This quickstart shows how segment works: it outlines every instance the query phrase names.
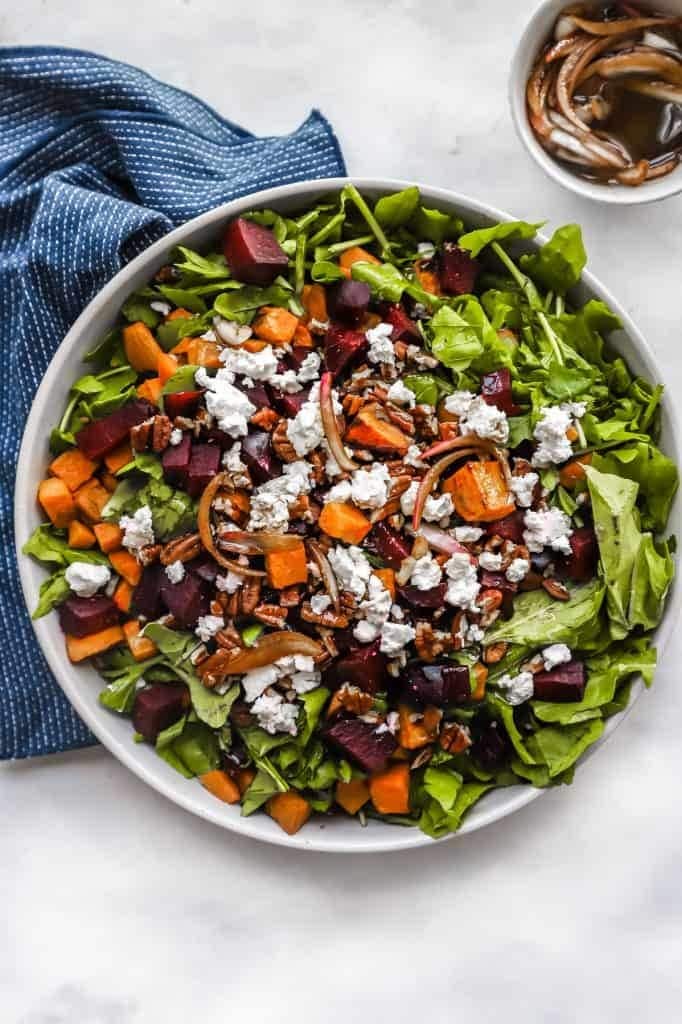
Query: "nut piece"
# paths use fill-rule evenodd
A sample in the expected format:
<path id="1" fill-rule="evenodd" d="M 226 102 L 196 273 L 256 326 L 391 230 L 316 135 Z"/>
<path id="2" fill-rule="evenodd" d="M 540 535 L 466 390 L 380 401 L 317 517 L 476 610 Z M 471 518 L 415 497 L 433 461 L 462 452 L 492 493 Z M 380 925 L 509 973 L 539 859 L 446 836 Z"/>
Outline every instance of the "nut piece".
<path id="1" fill-rule="evenodd" d="M 280 629 L 284 626 L 288 613 L 288 609 L 273 604 L 261 603 L 256 606 L 252 613 L 254 617 L 266 625 Z"/>
<path id="2" fill-rule="evenodd" d="M 542 586 L 553 599 L 561 601 L 568 601 L 570 598 L 570 594 L 566 587 L 555 579 L 543 579 Z"/>
<path id="3" fill-rule="evenodd" d="M 163 451 L 169 446 L 172 427 L 170 420 L 166 415 L 161 414 L 154 417 L 152 435 L 152 450 L 157 453 Z"/>
<path id="4" fill-rule="evenodd" d="M 258 577 L 245 577 L 244 583 L 238 592 L 240 599 L 240 608 L 241 614 L 246 615 L 253 614 L 260 602 L 261 586 L 261 579 Z"/>
<path id="5" fill-rule="evenodd" d="M 190 534 L 188 533 L 172 540 L 165 545 L 160 555 L 160 560 L 163 565 L 168 565 L 175 561 L 187 562 L 197 557 L 201 553 L 202 547 L 200 538 L 198 533 Z"/>
<path id="6" fill-rule="evenodd" d="M 442 729 L 439 739 L 439 743 L 442 749 L 452 754 L 456 754 L 462 752 L 470 746 L 472 742 L 469 730 L 466 726 L 461 725 L 458 723 L 447 723 Z"/>
<path id="7" fill-rule="evenodd" d="M 138 551 L 138 559 L 144 567 L 150 565 L 158 559 L 163 549 L 161 544 L 154 544 L 152 545 L 148 545 Z"/>
<path id="8" fill-rule="evenodd" d="M 342 709 L 356 715 L 362 715 L 367 713 L 373 705 L 375 699 L 355 685 L 345 683 L 334 693 L 326 714 L 328 718 Z"/>
<path id="9" fill-rule="evenodd" d="M 342 612 L 336 612 L 333 608 L 329 608 L 321 613 L 314 613 L 309 602 L 304 602 L 301 608 L 301 618 L 305 621 L 324 627 L 332 629 L 346 629 L 349 624 L 349 617 Z"/>
<path id="10" fill-rule="evenodd" d="M 135 426 L 130 429 L 130 440 L 132 449 L 137 452 L 141 452 L 146 450 L 153 430 L 154 417 L 147 420 Z"/>
<path id="11" fill-rule="evenodd" d="M 270 408 L 265 407 L 258 410 L 251 417 L 249 422 L 268 432 L 272 431 L 280 418 L 276 411 Z"/>
<path id="12" fill-rule="evenodd" d="M 281 418 L 272 433 L 272 446 L 275 453 L 279 458 L 288 463 L 298 461 L 298 456 L 293 446 L 288 437 L 287 430 L 288 422 L 286 418 Z"/>
<path id="13" fill-rule="evenodd" d="M 487 664 L 497 664 L 505 655 L 509 645 L 503 641 L 497 643 L 489 645 L 483 648 L 482 655 L 483 662 Z"/>

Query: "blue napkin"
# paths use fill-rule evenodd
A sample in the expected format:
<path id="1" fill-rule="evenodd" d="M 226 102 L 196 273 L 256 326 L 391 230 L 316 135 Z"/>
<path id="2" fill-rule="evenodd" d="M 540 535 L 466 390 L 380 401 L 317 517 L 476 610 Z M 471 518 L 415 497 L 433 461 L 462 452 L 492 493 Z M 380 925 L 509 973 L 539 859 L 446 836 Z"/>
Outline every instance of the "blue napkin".
<path id="1" fill-rule="evenodd" d="M 14 551 L 12 509 L 15 468 L 23 427 L 35 392 L 56 347 L 85 305 L 122 266 L 173 227 L 219 204 L 251 192 L 297 180 L 345 174 L 344 161 L 330 124 L 316 111 L 289 136 L 258 138 L 223 118 L 197 98 L 158 81 L 138 69 L 86 52 L 50 47 L 0 48 L 0 338 L 4 363 L 0 381 L 0 645 L 0 758 L 18 758 L 80 747 L 96 742 L 54 681 L 38 647 L 22 599 Z"/>

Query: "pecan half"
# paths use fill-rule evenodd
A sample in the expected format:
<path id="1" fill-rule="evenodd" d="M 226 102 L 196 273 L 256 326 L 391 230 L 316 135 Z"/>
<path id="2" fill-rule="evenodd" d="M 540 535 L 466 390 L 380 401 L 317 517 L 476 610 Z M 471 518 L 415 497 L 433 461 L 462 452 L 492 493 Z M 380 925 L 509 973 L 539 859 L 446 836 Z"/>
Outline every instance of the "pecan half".
<path id="1" fill-rule="evenodd" d="M 154 452 L 163 452 L 169 445 L 172 428 L 171 421 L 166 415 L 161 414 L 154 417 L 153 424 L 151 445 Z"/>
<path id="2" fill-rule="evenodd" d="M 288 609 L 276 605 L 264 603 L 260 603 L 254 609 L 252 613 L 255 618 L 266 625 L 280 629 L 284 626 L 288 613 Z"/>
<path id="3" fill-rule="evenodd" d="M 250 417 L 250 422 L 268 432 L 271 432 L 279 421 L 279 416 L 276 411 L 270 408 L 265 407 L 260 409 Z"/>
<path id="4" fill-rule="evenodd" d="M 314 613 L 309 602 L 304 602 L 300 610 L 301 617 L 304 621 L 332 629 L 346 629 L 349 624 L 349 616 L 341 612 L 337 612 L 332 609 L 327 609 L 321 613 Z"/>
<path id="5" fill-rule="evenodd" d="M 135 426 L 130 429 L 130 440 L 132 449 L 137 452 L 141 452 L 146 450 L 153 431 L 153 418 L 151 418 Z"/>
<path id="6" fill-rule="evenodd" d="M 300 604 L 301 596 L 301 589 L 297 584 L 284 588 L 279 592 L 280 600 L 280 605 L 284 608 L 296 607 Z"/>
<path id="7" fill-rule="evenodd" d="M 253 613 L 260 602 L 261 586 L 261 579 L 257 577 L 245 577 L 243 585 L 238 592 L 241 615 L 249 615 Z"/>
<path id="8" fill-rule="evenodd" d="M 198 533 L 189 534 L 189 533 L 172 540 L 166 544 L 160 554 L 160 560 L 163 565 L 168 565 L 175 561 L 187 562 L 197 557 L 201 553 L 202 547 L 200 538 Z"/>
<path id="9" fill-rule="evenodd" d="M 449 753 L 454 754 L 462 752 L 471 746 L 472 741 L 468 728 L 458 723 L 448 723 L 442 729 L 439 739 L 439 743 L 442 749 Z"/>
<path id="10" fill-rule="evenodd" d="M 561 601 L 568 601 L 570 598 L 570 593 L 564 585 L 555 579 L 543 579 L 542 586 L 553 599 Z"/>
<path id="11" fill-rule="evenodd" d="M 415 645 L 420 658 L 424 661 L 429 662 L 434 660 L 440 655 L 457 649 L 458 645 L 455 638 L 451 635 L 439 630 L 434 630 L 431 623 L 421 620 L 416 623 L 415 629 L 416 633 L 415 640 Z"/>
<path id="12" fill-rule="evenodd" d="M 288 420 L 282 417 L 272 431 L 272 446 L 275 453 L 280 459 L 288 463 L 296 461 L 299 458 L 293 445 L 290 441 L 287 434 Z"/>
<path id="13" fill-rule="evenodd" d="M 503 641 L 497 643 L 488 645 L 483 648 L 482 655 L 483 662 L 487 664 L 497 664 L 505 655 L 509 645 Z"/>
<path id="14" fill-rule="evenodd" d="M 162 544 L 154 544 L 152 545 L 148 545 L 138 551 L 138 559 L 143 566 L 147 566 L 150 565 L 158 559 L 162 551 Z"/>
<path id="15" fill-rule="evenodd" d="M 356 715 L 362 715 L 367 713 L 373 705 L 375 699 L 369 694 L 364 692 L 357 686 L 344 683 L 334 694 L 327 710 L 327 717 L 330 717 L 342 709 Z"/>

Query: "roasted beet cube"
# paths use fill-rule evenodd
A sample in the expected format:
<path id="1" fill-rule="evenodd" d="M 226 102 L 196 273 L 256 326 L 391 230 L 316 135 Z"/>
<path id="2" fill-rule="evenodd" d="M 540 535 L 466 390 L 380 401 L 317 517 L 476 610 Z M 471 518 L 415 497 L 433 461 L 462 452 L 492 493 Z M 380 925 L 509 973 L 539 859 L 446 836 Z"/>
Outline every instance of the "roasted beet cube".
<path id="1" fill-rule="evenodd" d="M 96 460 L 101 458 L 127 439 L 130 429 L 156 414 L 158 410 L 145 400 L 137 399 L 128 403 L 112 413 L 83 427 L 76 435 L 76 442 L 80 450 L 88 457 Z"/>
<path id="2" fill-rule="evenodd" d="M 371 296 L 370 287 L 364 282 L 345 279 L 334 284 L 328 291 L 328 307 L 333 318 L 351 326 L 356 326 L 360 323 L 368 309 Z"/>
<path id="3" fill-rule="evenodd" d="M 491 588 L 509 592 L 513 594 L 518 591 L 518 584 L 507 579 L 506 575 L 501 572 L 493 572 L 486 570 L 482 570 L 480 574 L 481 589 L 487 589 Z"/>
<path id="4" fill-rule="evenodd" d="M 425 591 L 414 586 L 408 585 L 399 588 L 399 593 L 402 599 L 414 608 L 425 609 L 435 609 L 443 607 L 445 596 L 447 589 L 447 584 L 443 583 Z"/>
<path id="5" fill-rule="evenodd" d="M 460 666 L 447 662 L 438 664 L 414 664 L 407 667 L 402 678 L 402 696 L 404 700 L 419 707 L 431 704 L 441 708 L 449 704 L 466 704 L 471 698 L 470 674 L 468 666 Z"/>
<path id="6" fill-rule="evenodd" d="M 88 598 L 73 596 L 69 597 L 59 608 L 59 615 L 60 625 L 64 633 L 77 637 L 83 637 L 99 631 L 116 624 L 119 619 L 119 611 L 115 604 L 108 597 L 101 595 L 96 595 Z"/>
<path id="7" fill-rule="evenodd" d="M 453 242 L 445 242 L 436 259 L 441 289 L 448 294 L 460 295 L 472 293 L 481 266 L 468 253 Z"/>
<path id="8" fill-rule="evenodd" d="M 353 330 L 337 323 L 331 323 L 326 333 L 324 345 L 324 357 L 327 370 L 333 374 L 336 380 L 343 371 L 359 360 L 365 353 L 368 344 L 364 332 Z"/>
<path id="9" fill-rule="evenodd" d="M 564 566 L 564 571 L 569 578 L 576 581 L 588 580 L 594 576 L 598 555 L 598 547 L 596 535 L 592 526 L 585 526 L 575 530 L 570 538 L 571 555 L 566 558 Z"/>
<path id="10" fill-rule="evenodd" d="M 281 461 L 275 456 L 271 442 L 271 435 L 265 431 L 255 430 L 242 439 L 241 458 L 248 469 L 254 483 L 261 484 L 272 478 L 280 476 L 282 472 Z"/>
<path id="11" fill-rule="evenodd" d="M 347 757 L 358 764 L 363 771 L 370 773 L 380 771 L 385 767 L 388 757 L 392 755 L 397 748 L 397 743 L 389 730 L 377 734 L 375 726 L 357 719 L 340 719 L 327 729 L 325 737 Z"/>
<path id="12" fill-rule="evenodd" d="M 221 450 L 218 444 L 193 443 L 187 475 L 186 487 L 189 494 L 193 497 L 198 497 L 219 471 L 221 459 Z"/>
<path id="13" fill-rule="evenodd" d="M 516 510 L 516 511 L 501 519 L 488 523 L 485 528 L 487 536 L 499 536 L 506 540 L 509 540 L 517 544 L 523 544 L 523 535 L 525 527 L 524 520 L 524 510 Z"/>
<path id="14" fill-rule="evenodd" d="M 549 671 L 541 671 L 533 675 L 534 695 L 536 699 L 554 702 L 573 702 L 583 700 L 586 682 L 586 673 L 585 666 L 581 661 L 573 660 L 556 667 Z"/>
<path id="15" fill-rule="evenodd" d="M 375 693 L 384 688 L 387 660 L 386 656 L 380 652 L 380 644 L 378 640 L 366 645 L 358 645 L 351 637 L 345 654 L 332 663 L 324 673 L 324 684 L 336 688 L 346 683 L 357 686 L 367 693 Z"/>
<path id="16" fill-rule="evenodd" d="M 132 713 L 132 720 L 136 731 L 142 735 L 147 742 L 154 744 L 159 733 L 180 719 L 189 705 L 189 695 L 186 687 L 182 684 L 170 683 L 152 683 L 136 693 Z"/>
<path id="17" fill-rule="evenodd" d="M 225 572 L 209 554 L 205 553 L 185 565 L 186 570 L 190 571 L 206 583 L 213 584 L 217 575 Z"/>
<path id="18" fill-rule="evenodd" d="M 506 764 L 511 754 L 511 746 L 503 726 L 495 720 L 488 720 L 483 723 L 476 722 L 473 729 L 474 737 L 470 752 L 472 757 L 483 770 L 492 773 L 499 771 Z"/>
<path id="19" fill-rule="evenodd" d="M 279 274 L 286 273 L 288 266 L 288 259 L 274 235 L 269 229 L 245 218 L 238 218 L 228 223 L 223 240 L 223 248 L 226 261 L 232 274 L 237 280 L 251 284 L 260 285 L 270 285 Z"/>
<path id="20" fill-rule="evenodd" d="M 384 522 L 380 521 L 374 527 L 370 535 L 370 545 L 385 562 L 393 569 L 399 569 L 403 560 L 410 555 L 410 546 L 404 538 Z"/>
<path id="21" fill-rule="evenodd" d="M 481 382 L 481 396 L 487 404 L 496 406 L 508 416 L 515 416 L 520 414 L 521 410 L 513 400 L 511 374 L 509 368 L 500 368 L 483 376 Z"/>
<path id="22" fill-rule="evenodd" d="M 270 385 L 269 388 L 272 404 L 278 412 L 288 418 L 292 418 L 296 416 L 303 406 L 308 400 L 310 392 L 310 388 L 306 388 L 301 391 L 290 394 L 284 392 L 278 388 Z"/>
<path id="23" fill-rule="evenodd" d="M 161 589 L 164 583 L 169 583 L 162 564 L 156 562 L 144 568 L 140 581 L 135 588 L 132 598 L 132 609 L 139 615 L 148 620 L 157 619 L 163 612 L 163 603 L 161 593 Z"/>
<path id="24" fill-rule="evenodd" d="M 178 485 L 185 486 L 190 463 L 192 445 L 191 444 L 191 437 L 188 433 L 183 435 L 182 441 L 177 445 L 171 445 L 165 449 L 161 457 L 164 478 L 166 482 L 174 486 Z"/>
<path id="25" fill-rule="evenodd" d="M 161 587 L 161 597 L 167 609 L 174 617 L 181 628 L 192 628 L 196 623 L 199 617 L 208 614 L 209 602 L 204 582 L 191 572 L 186 572 L 184 577 L 179 583 L 171 583 L 167 576 Z"/>
<path id="26" fill-rule="evenodd" d="M 172 419 L 178 416 L 190 418 L 194 416 L 200 401 L 203 394 L 203 390 L 193 390 L 189 391 L 180 391 L 164 395 L 164 411 L 167 416 Z"/>
<path id="27" fill-rule="evenodd" d="M 294 345 L 286 357 L 287 368 L 299 370 L 306 358 L 310 355 L 313 350 L 310 347 Z"/>
<path id="28" fill-rule="evenodd" d="M 264 384 L 259 383 L 255 383 L 252 387 L 243 389 L 244 393 L 257 410 L 263 408 L 271 408 L 271 402 L 269 393 Z"/>
<path id="29" fill-rule="evenodd" d="M 393 326 L 392 341 L 403 340 L 410 342 L 421 342 L 421 335 L 416 324 L 399 304 L 391 304 L 383 311 L 383 320 Z"/>

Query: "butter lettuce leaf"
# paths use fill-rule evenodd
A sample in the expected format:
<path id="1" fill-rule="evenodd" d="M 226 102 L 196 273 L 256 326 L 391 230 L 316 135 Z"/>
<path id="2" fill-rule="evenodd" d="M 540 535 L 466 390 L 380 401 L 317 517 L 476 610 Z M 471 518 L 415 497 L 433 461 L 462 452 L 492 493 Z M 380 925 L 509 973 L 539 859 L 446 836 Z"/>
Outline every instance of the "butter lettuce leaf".
<path id="1" fill-rule="evenodd" d="M 564 602 L 554 601 L 544 590 L 530 591 L 519 595 L 514 602 L 514 613 L 509 620 L 499 620 L 486 632 L 486 643 L 496 643 L 501 641 L 530 648 L 556 643 L 567 643 L 571 648 L 581 649 L 589 645 L 598 635 L 601 627 L 600 612 L 604 597 L 604 584 L 597 579 L 572 589 L 570 599 Z"/>
<path id="2" fill-rule="evenodd" d="M 600 472 L 620 476 L 634 481 L 639 485 L 638 502 L 642 515 L 642 526 L 655 532 L 661 532 L 665 528 L 673 500 L 679 484 L 679 474 L 674 462 L 665 455 L 653 444 L 646 442 L 640 442 L 593 455 L 592 465 Z"/>

